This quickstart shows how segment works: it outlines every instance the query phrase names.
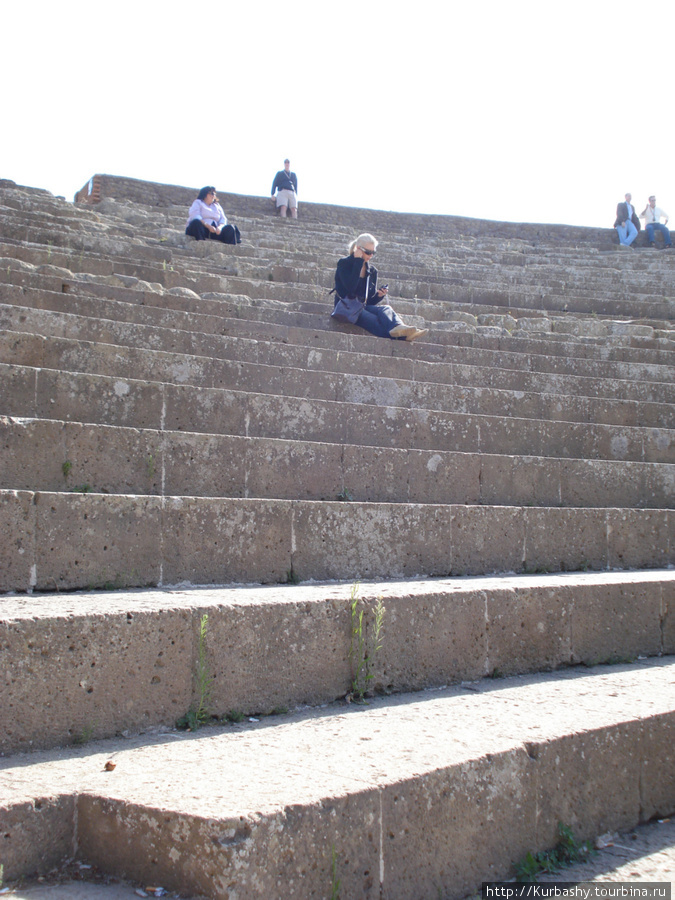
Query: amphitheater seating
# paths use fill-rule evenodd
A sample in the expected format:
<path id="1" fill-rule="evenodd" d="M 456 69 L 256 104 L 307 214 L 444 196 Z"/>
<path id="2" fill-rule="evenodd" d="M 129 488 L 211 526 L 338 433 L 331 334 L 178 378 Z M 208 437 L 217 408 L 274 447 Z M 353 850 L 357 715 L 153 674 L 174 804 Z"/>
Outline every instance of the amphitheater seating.
<path id="1" fill-rule="evenodd" d="M 510 878 L 517 859 L 555 844 L 559 821 L 583 838 L 675 812 L 675 395 L 675 254 L 638 249 L 620 253 L 612 230 L 525 225 L 302 204 L 298 220 L 276 218 L 267 199 L 221 194 L 226 211 L 243 233 L 241 246 L 194 242 L 182 234 L 192 189 L 96 175 L 71 205 L 44 192 L 0 180 L 0 685 L 0 862 L 8 879 L 47 870 L 74 853 L 114 872 L 213 898 L 461 898 L 488 880 Z M 329 319 L 334 263 L 361 229 L 380 238 L 377 261 L 398 312 L 431 332 L 416 344 L 380 340 Z M 191 710 L 192 732 L 173 728 Z"/>

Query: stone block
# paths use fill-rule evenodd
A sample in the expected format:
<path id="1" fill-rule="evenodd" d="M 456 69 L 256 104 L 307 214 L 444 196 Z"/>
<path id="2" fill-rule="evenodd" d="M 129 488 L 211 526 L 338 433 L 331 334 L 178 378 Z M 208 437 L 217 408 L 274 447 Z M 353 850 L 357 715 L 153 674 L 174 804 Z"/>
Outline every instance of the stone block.
<path id="1" fill-rule="evenodd" d="M 672 463 L 673 457 L 673 449 L 675 446 L 675 436 L 671 430 L 660 428 L 646 428 L 641 431 L 643 446 L 643 454 L 639 457 L 632 457 L 642 459 L 646 462 L 655 462 Z"/>
<path id="2" fill-rule="evenodd" d="M 672 582 L 662 584 L 662 606 L 663 654 L 675 654 L 675 584 Z"/>
<path id="3" fill-rule="evenodd" d="M 2 488 L 23 490 L 48 489 L 60 489 L 65 487 L 66 481 L 64 476 L 63 465 L 67 458 L 65 430 L 62 422 L 46 421 L 0 416 L 0 445 L 3 463 L 1 472 Z"/>
<path id="4" fill-rule="evenodd" d="M 434 582 L 427 582 L 428 590 L 390 593 L 384 589 L 378 596 L 364 587 L 359 590 L 359 609 L 363 609 L 367 642 L 373 640 L 374 611 L 379 596 L 385 609 L 382 633 L 382 647 L 374 659 L 372 688 L 386 692 L 418 690 L 431 686 L 481 678 L 485 674 L 487 662 L 487 640 L 485 624 L 486 593 L 482 590 L 461 590 L 444 581 L 442 589 L 434 590 Z"/>
<path id="5" fill-rule="evenodd" d="M 642 821 L 671 816 L 675 806 L 675 721 L 671 715 L 653 715 L 642 723 L 640 750 L 641 757 L 640 788 L 641 817 Z"/>
<path id="6" fill-rule="evenodd" d="M 40 590 L 137 586 L 157 584 L 160 580 L 161 564 L 161 502 L 158 498 L 113 496 L 87 493 L 59 494 L 42 492 L 35 495 L 36 508 L 36 587 Z"/>
<path id="7" fill-rule="evenodd" d="M 213 434 L 222 434 L 245 435 L 247 395 L 236 391 L 201 389 L 197 390 L 190 386 L 165 385 L 165 407 L 163 417 L 163 427 L 170 431 L 202 432 Z"/>
<path id="8" fill-rule="evenodd" d="M 525 506 L 555 506 L 560 504 L 560 469 L 564 461 L 553 459 L 528 456 L 494 455 L 486 454 L 480 456 L 480 502 L 492 505 L 503 504 Z"/>
<path id="9" fill-rule="evenodd" d="M 409 499 L 410 491 L 409 478 L 414 475 L 414 469 L 409 464 L 409 451 L 398 449 L 347 445 L 342 448 L 341 459 L 336 460 L 342 475 L 342 480 L 338 492 L 344 490 L 347 495 L 345 499 L 370 502 L 403 502 Z M 333 494 L 332 499 L 338 499 L 337 494 Z"/>
<path id="10" fill-rule="evenodd" d="M 138 730 L 159 724 L 172 725 L 190 704 L 192 685 L 192 634 L 190 613 L 174 609 L 164 609 L 159 612 L 110 610 L 104 599 L 100 603 L 101 609 L 86 615 L 36 615 L 32 617 L 7 617 L 0 620 L 0 646 L 3 662 L 2 688 L 0 703 L 4 725 L 0 739 L 0 747 L 4 753 L 33 750 L 42 746 L 64 745 L 111 736 L 123 730 Z"/>
<path id="11" fill-rule="evenodd" d="M 605 585 L 597 585 L 591 590 L 561 588 L 567 601 L 572 601 L 570 618 L 571 638 L 571 661 L 575 664 L 597 665 L 601 663 L 632 660 L 641 655 L 659 655 L 662 646 L 661 631 L 662 597 L 660 584 L 628 581 L 624 584 L 609 583 Z"/>
<path id="12" fill-rule="evenodd" d="M 382 796 L 384 894 L 394 900 L 406 900 L 443 895 L 449 888 L 453 897 L 467 896 L 476 890 L 476 885 L 483 881 L 500 880 L 509 871 L 512 860 L 524 856 L 537 842 L 536 823 L 536 797 L 531 771 L 532 765 L 525 752 L 521 751 L 500 753 L 423 773 L 421 777 L 387 785 Z M 453 740 L 461 740 L 461 736 L 453 735 Z"/>
<path id="13" fill-rule="evenodd" d="M 189 583 L 204 584 L 242 582 L 286 582 L 291 568 L 292 524 L 291 502 L 282 501 L 232 500 L 217 498 L 170 497 L 166 499 L 163 510 L 162 583 L 167 584 Z"/>
<path id="14" fill-rule="evenodd" d="M 33 795 L 21 802 L 0 803 L 0 832 L 3 838 L 2 853 L 3 880 L 13 880 L 29 874 L 43 875 L 73 856 L 75 847 L 74 821 L 75 795 L 59 794 L 52 796 Z"/>
<path id="15" fill-rule="evenodd" d="M 34 583 L 36 519 L 33 493 L 26 491 L 0 490 L 0 591 L 29 591 Z"/>
<path id="16" fill-rule="evenodd" d="M 337 599 L 338 588 L 326 588 L 326 601 L 305 598 L 303 587 L 297 587 L 297 601 L 271 588 L 260 594 L 258 603 L 252 604 L 234 595 L 230 602 L 208 608 L 207 657 L 212 680 L 210 684 L 209 707 L 212 712 L 223 715 L 231 711 L 239 711 L 254 715 L 304 704 L 319 704 L 331 701 L 347 692 L 350 684 L 350 619 L 348 599 Z"/>
<path id="17" fill-rule="evenodd" d="M 162 469 L 164 437 L 160 431 L 149 429 L 99 427 L 77 423 L 66 423 L 64 427 L 65 437 L 65 451 L 58 461 L 60 466 L 65 460 L 69 465 L 68 474 L 53 481 L 51 489 L 68 491 L 87 484 L 93 492 L 123 494 L 156 495 L 162 492 Z"/>
<path id="18" fill-rule="evenodd" d="M 575 507 L 634 507 L 639 505 L 643 496 L 645 466 L 640 463 L 627 463 L 623 465 L 611 461 L 592 459 L 590 460 L 561 460 L 559 464 L 560 476 L 560 501 L 564 506 Z"/>
<path id="19" fill-rule="evenodd" d="M 609 568 L 662 568 L 675 563 L 675 518 L 672 511 L 665 510 L 608 509 L 607 516 L 608 563 Z"/>
<path id="20" fill-rule="evenodd" d="M 537 781 L 540 786 L 538 793 L 537 826 L 539 846 L 552 847 L 558 842 L 558 823 L 570 827 L 578 840 L 591 839 L 599 834 L 629 829 L 640 820 L 640 772 L 641 722 L 631 722 L 560 737 L 528 747 L 535 759 Z"/>
<path id="21" fill-rule="evenodd" d="M 302 579 L 310 577 L 320 580 L 411 577 L 417 575 L 447 575 L 452 568 L 451 525 L 451 507 L 398 504 L 307 503 L 295 505 L 293 524 L 294 539 L 293 570 Z"/>
<path id="22" fill-rule="evenodd" d="M 252 810 L 229 817 L 166 810 L 150 812 L 144 804 L 84 795 L 78 798 L 79 852 L 102 868 L 145 883 L 158 881 L 157 873 L 161 873 L 162 886 L 172 890 L 209 896 L 276 897 L 282 895 L 290 900 L 324 896 L 333 879 L 331 852 L 335 852 L 336 875 L 345 896 L 376 900 L 380 897 L 379 848 L 376 838 L 379 813 L 379 793 L 376 789 L 362 790 L 314 803 L 297 802 L 281 810 Z M 370 821 L 369 834 L 353 824 Z M 280 776 L 292 778 L 295 773 L 286 769 Z M 242 778 L 250 777 L 242 770 Z"/>
<path id="23" fill-rule="evenodd" d="M 412 412 L 405 427 L 413 429 L 413 443 L 405 446 L 413 446 L 417 449 L 437 451 L 475 452 L 475 448 L 480 447 L 483 439 L 482 423 L 481 416 L 459 416 L 452 413 L 431 411 L 424 409 L 417 409 Z"/>
<path id="24" fill-rule="evenodd" d="M 470 575 L 509 571 L 522 571 L 525 545 L 525 521 L 523 510 L 507 506 L 487 507 L 453 506 L 451 516 L 452 571 L 453 575 Z"/>
<path id="25" fill-rule="evenodd" d="M 345 443 L 360 446 L 406 449 L 416 445 L 417 429 L 416 425 L 418 412 L 389 406 L 381 407 L 366 404 L 359 406 L 343 406 L 333 405 L 330 409 L 332 415 L 343 422 Z"/>
<path id="26" fill-rule="evenodd" d="M 19 417 L 31 417 L 37 415 L 36 394 L 38 370 L 21 366 L 9 365 L 0 365 L 0 407 L 4 415 Z"/>
<path id="27" fill-rule="evenodd" d="M 568 664 L 571 658 L 571 614 L 574 607 L 573 598 L 558 586 L 549 588 L 539 585 L 528 589 L 526 585 L 517 591 L 499 588 L 486 591 L 487 645 L 486 672 L 501 676 L 555 668 Z"/>
<path id="28" fill-rule="evenodd" d="M 294 500 L 335 500 L 344 488 L 353 482 L 343 471 L 343 449 L 339 444 L 263 439 L 256 440 L 248 439 L 245 454 L 246 477 L 244 483 L 246 496 Z M 359 499 L 358 491 L 354 490 L 354 499 Z M 349 448 L 344 447 L 345 454 Z"/>
<path id="29" fill-rule="evenodd" d="M 607 544 L 606 521 L 607 509 L 579 509 L 527 508 L 524 512 L 526 538 L 525 542 L 524 565 L 526 572 L 557 572 L 607 568 Z"/>
<path id="30" fill-rule="evenodd" d="M 40 335 L 2 332 L 0 336 L 0 363 L 16 366 L 40 368 L 44 365 L 43 358 L 43 353 L 48 342 Z"/>
<path id="31" fill-rule="evenodd" d="M 163 436 L 156 465 L 159 477 L 163 478 L 163 491 L 165 496 L 240 497 L 246 496 L 248 440 L 242 436 L 173 432 Z"/>
<path id="32" fill-rule="evenodd" d="M 407 452 L 407 462 L 403 473 L 408 478 L 408 498 L 411 502 L 424 503 L 475 504 L 479 502 L 481 489 L 480 478 L 481 461 L 479 455 L 470 453 L 446 453 L 412 450 Z"/>
<path id="33" fill-rule="evenodd" d="M 128 379 L 100 377 L 95 375 L 56 372 L 52 370 L 41 370 L 38 377 L 36 395 L 37 408 L 40 416 L 45 418 L 119 425 L 131 427 L 159 428 L 162 416 L 162 397 L 158 385 Z"/>

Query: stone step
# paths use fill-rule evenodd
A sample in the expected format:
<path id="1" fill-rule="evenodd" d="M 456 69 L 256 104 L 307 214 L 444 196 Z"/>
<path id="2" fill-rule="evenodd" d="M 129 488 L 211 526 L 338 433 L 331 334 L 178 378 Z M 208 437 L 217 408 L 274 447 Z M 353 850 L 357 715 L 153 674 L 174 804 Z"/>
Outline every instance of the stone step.
<path id="1" fill-rule="evenodd" d="M 409 356 L 380 356 L 354 351 L 296 345 L 273 340 L 266 342 L 241 339 L 233 346 L 229 342 L 223 352 L 234 354 L 239 347 L 241 360 L 149 349 L 56 336 L 55 332 L 74 332 L 72 320 L 64 321 L 61 315 L 37 313 L 13 308 L 12 312 L 0 309 L 0 318 L 7 326 L 12 320 L 23 329 L 30 327 L 30 332 L 5 330 L 0 333 L 0 362 L 35 367 L 213 387 L 232 382 L 238 375 L 239 367 L 245 365 L 249 373 L 256 371 L 270 374 L 270 366 L 282 366 L 314 372 L 357 375 L 367 372 L 378 378 L 395 378 L 399 380 L 550 394 L 566 394 L 597 398 L 605 397 L 647 403 L 671 403 L 672 385 L 666 382 L 640 381 L 563 375 L 456 362 L 429 362 Z M 489 364 L 500 361 L 487 351 L 484 355 Z M 85 325 L 75 331 L 87 333 Z"/>
<path id="2" fill-rule="evenodd" d="M 475 303 L 481 299 L 471 285 L 477 283 L 485 296 L 492 294 L 498 309 L 505 306 L 517 308 L 520 294 L 524 297 L 521 315 L 542 303 L 542 288 L 564 295 L 565 300 L 557 302 L 557 308 L 587 308 L 588 312 L 598 313 L 600 303 L 604 312 L 623 313 L 631 317 L 638 311 L 643 317 L 647 315 L 673 319 L 673 302 L 668 299 L 670 287 L 657 278 L 650 279 L 643 272 L 638 290 L 619 279 L 614 271 L 609 272 L 610 284 L 603 280 L 590 285 L 586 274 L 576 284 L 573 273 L 567 273 L 561 282 L 558 269 L 552 265 L 550 275 L 539 270 L 529 276 L 530 282 L 514 281 L 515 275 L 502 275 L 498 281 L 491 282 L 491 266 L 468 265 L 463 261 L 457 271 L 462 274 L 445 275 L 447 264 L 436 274 L 420 275 L 418 260 L 416 265 L 391 273 L 389 279 L 395 294 L 430 298 L 445 281 L 452 286 L 452 295 L 443 298 Z M 82 252 L 67 254 L 36 246 L 1 243 L 0 255 L 12 256 L 42 265 L 46 263 L 63 266 L 75 265 L 78 271 L 90 271 L 110 275 L 114 271 L 164 283 L 176 273 L 188 277 L 188 269 L 205 271 L 204 266 L 224 261 L 227 268 L 236 265 L 241 274 L 256 275 L 261 278 L 332 287 L 333 263 L 326 265 L 326 257 L 332 255 L 331 249 L 320 255 L 273 249 L 266 256 L 264 231 L 254 247 L 226 249 L 188 243 L 187 247 L 159 248 L 164 255 L 153 270 L 147 268 L 146 249 L 144 245 L 131 244 L 130 251 L 142 257 L 138 262 L 127 256 L 87 258 Z M 618 289 L 626 295 L 618 299 L 619 306 L 614 305 Z M 417 284 L 433 286 L 417 288 Z"/>
<path id="3" fill-rule="evenodd" d="M 506 389 L 378 377 L 373 374 L 351 374 L 313 371 L 308 373 L 304 369 L 237 362 L 229 366 L 223 362 L 220 383 L 226 388 L 313 399 L 462 413 L 573 422 L 589 422 L 613 425 L 671 429 L 675 424 L 675 408 L 671 404 L 609 398 L 582 397 L 577 395 Z M 121 329 L 132 333 L 125 342 L 141 345 L 141 335 L 151 329 L 145 341 L 147 346 L 175 349 L 176 335 L 173 329 L 131 325 Z M 21 397 L 11 399 L 7 412 L 12 415 L 32 415 L 29 408 L 21 409 Z M 26 383 L 30 382 L 31 374 L 13 366 L 13 376 Z M 58 377 L 54 369 L 34 373 L 37 381 Z M 0 381 L 7 381 L 6 367 L 0 366 Z M 68 378 L 75 379 L 86 376 L 68 372 Z M 34 406 L 36 398 L 31 396 L 29 403 Z M 107 324 L 95 320 L 100 328 Z M 188 340 L 190 335 L 184 333 L 183 337 Z"/>
<path id="4" fill-rule="evenodd" d="M 175 585 L 179 584 L 278 583 L 293 581 L 485 574 L 511 572 L 595 570 L 662 567 L 675 564 L 675 511 L 649 509 L 517 507 L 392 503 L 371 503 L 177 496 L 172 497 L 19 491 L 0 491 L 0 591 L 42 591 Z"/>
<path id="5" fill-rule="evenodd" d="M 190 282 L 191 288 L 206 293 L 202 301 L 177 287 L 167 293 L 160 284 L 153 285 L 128 276 L 86 276 L 68 277 L 67 273 L 53 267 L 42 267 L 47 271 L 28 277 L 9 269 L 10 283 L 0 284 L 0 299 L 24 305 L 29 302 L 39 305 L 48 301 L 49 297 L 32 291 L 28 282 L 51 289 L 52 307 L 62 308 L 64 301 L 60 293 L 76 294 L 71 303 L 86 304 L 81 294 L 154 307 L 166 307 L 184 311 L 187 305 L 195 311 L 210 308 L 211 313 L 223 315 L 216 304 L 234 300 L 237 315 L 322 329 L 334 327 L 327 314 L 331 302 L 300 299 L 297 286 L 260 282 L 256 284 L 240 279 L 230 279 L 232 286 L 254 295 L 253 299 L 240 295 L 235 298 L 222 293 L 223 280 L 222 276 L 206 275 Z M 574 318 L 555 323 L 556 334 L 546 319 L 534 317 L 520 320 L 522 327 L 515 329 L 512 347 L 521 352 L 551 352 L 580 356 L 589 354 L 578 342 L 605 345 L 609 337 L 614 344 L 626 345 L 626 349 L 614 354 L 623 359 L 638 358 L 644 363 L 649 348 L 652 361 L 672 365 L 672 341 L 650 340 L 632 334 L 646 330 L 652 335 L 666 333 L 649 326 L 627 322 L 604 322 L 588 320 L 591 324 L 584 327 Z M 472 340 L 478 332 L 485 341 L 485 335 L 496 336 L 500 344 L 510 336 L 508 331 L 514 324 L 513 316 L 485 313 L 475 316 L 453 310 L 448 321 L 432 323 L 432 334 L 425 340 L 445 345 L 457 342 L 457 337 L 445 333 L 448 329 L 471 333 Z M 438 311 L 427 310 L 428 304 L 416 303 L 408 309 L 404 305 L 399 308 L 407 316 L 438 316 Z M 27 282 L 12 288 L 11 280 Z M 560 341 L 560 346 L 551 349 L 551 340 Z M 123 286 L 129 282 L 136 282 L 133 290 Z M 496 322 L 498 327 L 489 327 L 489 322 Z"/>
<path id="6" fill-rule="evenodd" d="M 672 463 L 675 434 L 672 429 L 566 421 L 553 415 L 549 418 L 444 411 L 416 405 L 404 407 L 387 406 L 388 396 L 374 392 L 368 379 L 337 385 L 334 400 L 307 398 L 301 392 L 273 395 L 272 390 L 290 390 L 291 384 L 269 385 L 263 393 L 160 383 L 0 364 L 0 404 L 9 417 L 50 419 L 133 428 L 238 435 L 410 449 L 544 456 Z"/>
<path id="7" fill-rule="evenodd" d="M 230 284 L 228 280 L 211 272 L 191 273 L 169 270 L 150 270 L 142 265 L 131 264 L 126 261 L 114 264 L 109 260 L 104 261 L 109 271 L 81 272 L 75 275 L 55 265 L 40 265 L 31 271 L 25 263 L 23 269 L 17 269 L 19 262 L 0 258 L 0 282 L 36 288 L 44 287 L 55 291 L 87 291 L 92 280 L 117 288 L 137 279 L 136 289 L 146 288 L 145 301 L 156 305 L 171 304 L 171 299 L 165 297 L 165 289 L 181 286 L 200 291 L 206 288 L 233 289 L 260 299 L 274 298 L 295 304 L 301 301 L 294 309 L 325 315 L 328 307 L 323 289 L 295 283 L 283 284 L 276 277 L 272 286 L 268 280 L 261 282 L 239 277 Z M 558 332 L 566 335 L 566 339 L 615 336 L 624 339 L 637 338 L 646 346 L 659 346 L 653 343 L 655 338 L 675 334 L 675 330 L 669 321 L 656 319 L 633 321 L 605 321 L 595 318 L 580 319 L 569 315 L 545 318 L 538 309 L 519 309 L 510 305 L 508 310 L 495 306 L 478 305 L 473 297 L 473 315 L 462 311 L 466 304 L 455 302 L 422 301 L 416 298 L 413 304 L 396 296 L 395 304 L 402 315 L 420 315 L 435 328 L 447 328 L 448 317 L 466 322 L 472 332 L 493 323 L 517 335 L 522 331 L 550 335 Z M 149 287 L 157 296 L 153 302 L 147 295 Z M 96 270 L 101 268 L 95 260 L 89 268 Z M 58 274 L 64 282 L 61 286 L 54 279 Z"/>
<path id="8" fill-rule="evenodd" d="M 207 293 L 200 299 L 179 289 L 164 295 L 100 285 L 88 285 L 86 295 L 22 289 L 14 286 L 0 286 L 2 323 L 5 330 L 27 331 L 27 321 L 36 332 L 44 331 L 51 316 L 76 315 L 83 318 L 77 337 L 88 339 L 87 328 L 102 329 L 115 322 L 161 327 L 198 334 L 229 334 L 254 340 L 282 340 L 286 343 L 348 349 L 354 346 L 368 349 L 368 355 L 387 356 L 392 354 L 392 343 L 374 339 L 352 326 L 335 326 L 327 315 L 309 315 L 278 301 L 252 301 L 237 296 Z M 501 368 L 514 368 L 625 380 L 673 382 L 672 353 L 607 348 L 607 338 L 593 348 L 565 341 L 553 348 L 550 341 L 527 337 L 507 338 L 501 335 L 492 344 L 502 352 L 490 352 L 490 338 L 479 341 L 476 335 L 466 334 L 447 335 L 432 329 L 431 334 L 413 348 L 396 341 L 396 352 L 431 361 L 461 361 Z M 471 344 L 460 351 L 447 345 L 448 341 Z M 27 309 L 42 309 L 46 312 L 30 314 Z M 57 320 L 77 325 L 77 319 Z M 348 331 L 362 340 L 356 344 Z M 433 342 L 440 340 L 447 342 L 443 347 Z M 191 344 L 184 352 L 196 352 Z M 556 357 L 567 351 L 563 361 Z M 206 355 L 214 355 L 210 347 Z"/>
<path id="9" fill-rule="evenodd" d="M 517 506 L 606 507 L 666 509 L 675 507 L 675 465 L 592 459 L 549 459 L 540 457 L 372 447 L 344 444 L 130 428 L 39 419 L 0 417 L 0 444 L 3 454 L 0 489 L 56 492 L 87 488 L 95 493 L 176 496 L 229 497 L 407 503 L 474 504 Z"/>
<path id="10" fill-rule="evenodd" d="M 557 844 L 561 822 L 581 840 L 670 814 L 675 808 L 675 683 L 672 660 L 651 660 L 634 664 L 528 676 L 370 701 L 369 706 L 337 706 L 181 735 L 171 732 L 7 759 L 0 775 L 3 856 L 7 878 L 47 869 L 76 852 L 105 871 L 193 894 L 299 900 L 340 890 L 341 896 L 411 900 L 437 895 L 456 899 L 477 892 L 482 882 L 509 879 L 517 860 Z"/>
<path id="11" fill-rule="evenodd" d="M 541 270 L 531 274 L 528 281 L 521 283 L 523 274 L 527 269 L 521 266 L 517 269 L 518 281 L 510 274 L 506 291 L 504 275 L 492 284 L 490 280 L 493 263 L 475 267 L 462 259 L 458 266 L 459 275 L 419 274 L 419 262 L 410 268 L 410 276 L 395 269 L 390 279 L 393 291 L 401 296 L 462 301 L 466 303 L 484 302 L 487 297 L 501 307 L 521 306 L 525 309 L 539 308 L 543 303 L 552 309 L 634 316 L 637 307 L 643 315 L 674 319 L 674 304 L 668 297 L 670 287 L 654 285 L 659 294 L 653 297 L 645 293 L 644 278 L 637 296 L 635 290 L 629 292 L 624 282 L 618 288 L 626 294 L 625 298 L 618 297 L 615 284 L 606 284 L 602 281 L 592 285 L 582 282 L 586 290 L 574 285 L 574 276 L 561 280 L 554 267 L 548 281 Z M 230 265 L 236 257 L 242 274 L 266 280 L 279 270 L 288 269 L 288 262 L 278 250 L 266 257 L 262 248 L 211 249 L 209 244 L 208 258 L 222 258 L 225 253 Z M 321 257 L 296 252 L 290 255 L 295 261 L 285 278 L 293 281 L 332 287 L 334 263 L 322 264 L 326 256 L 334 256 L 334 251 L 328 251 Z M 167 271 L 165 256 L 161 261 L 165 269 L 143 272 L 143 263 L 136 273 L 150 280 L 164 282 Z M 194 263 L 196 250 L 189 241 L 187 251 L 175 247 L 178 253 L 183 252 L 183 262 Z M 130 251 L 140 253 L 146 247 L 143 243 L 130 243 Z M 118 257 L 121 268 L 127 270 L 130 263 L 123 257 Z M 164 254 L 171 251 L 159 247 Z M 78 233 L 77 242 L 82 243 Z M 302 268 L 309 262 L 309 268 Z M 447 263 L 442 268 L 447 271 Z"/>
<path id="12" fill-rule="evenodd" d="M 89 728 L 96 740 L 160 725 L 170 726 L 199 703 L 200 623 L 207 616 L 200 652 L 208 657 L 208 713 L 219 718 L 234 710 L 247 715 L 268 715 L 274 709 L 329 703 L 351 692 L 357 675 L 351 633 L 363 611 L 362 633 L 370 652 L 378 602 L 383 611 L 381 648 L 373 659 L 366 684 L 358 677 L 359 686 L 372 693 L 413 691 L 471 680 L 675 653 L 675 571 L 657 570 L 648 572 L 583 573 L 374 583 L 164 590 L 7 596 L 0 606 L 0 631 L 7 675 L 0 698 L 4 726 L 0 738 L 0 755 L 74 743 Z"/>

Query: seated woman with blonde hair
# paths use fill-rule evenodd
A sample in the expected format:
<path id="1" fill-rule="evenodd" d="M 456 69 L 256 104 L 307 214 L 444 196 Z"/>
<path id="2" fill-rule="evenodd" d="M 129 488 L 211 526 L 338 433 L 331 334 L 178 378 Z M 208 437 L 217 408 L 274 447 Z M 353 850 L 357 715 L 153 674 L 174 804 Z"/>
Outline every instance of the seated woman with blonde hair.
<path id="1" fill-rule="evenodd" d="M 398 340 L 413 341 L 428 334 L 428 329 L 419 329 L 414 326 L 406 325 L 390 306 L 386 304 L 378 305 L 388 294 L 387 284 L 378 290 L 377 285 L 377 271 L 371 262 L 376 251 L 377 241 L 370 233 L 362 233 L 349 246 L 349 255 L 338 261 L 335 277 L 335 289 L 336 297 L 332 317 L 339 321 L 358 325 L 373 335 Z"/>

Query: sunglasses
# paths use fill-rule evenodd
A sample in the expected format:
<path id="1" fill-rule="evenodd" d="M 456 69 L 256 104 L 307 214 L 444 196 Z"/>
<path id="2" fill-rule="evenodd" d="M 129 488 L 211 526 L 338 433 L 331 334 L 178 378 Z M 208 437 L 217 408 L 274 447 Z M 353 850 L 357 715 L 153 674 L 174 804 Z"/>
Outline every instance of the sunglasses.
<path id="1" fill-rule="evenodd" d="M 359 247 L 359 248 L 364 255 L 372 256 L 375 255 L 376 250 L 367 250 L 363 248 Z"/>

